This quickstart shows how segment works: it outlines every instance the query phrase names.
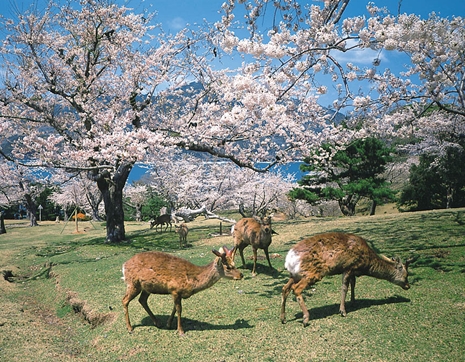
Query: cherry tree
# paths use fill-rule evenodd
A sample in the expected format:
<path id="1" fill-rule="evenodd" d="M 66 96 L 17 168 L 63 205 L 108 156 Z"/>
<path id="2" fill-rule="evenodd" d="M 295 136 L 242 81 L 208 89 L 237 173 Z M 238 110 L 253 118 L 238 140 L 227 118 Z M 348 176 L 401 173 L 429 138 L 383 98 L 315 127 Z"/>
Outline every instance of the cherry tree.
<path id="1" fill-rule="evenodd" d="M 354 17 L 345 16 L 351 0 L 327 0 L 316 2 L 304 9 L 297 0 L 282 0 L 271 3 L 265 0 L 236 2 L 231 0 L 223 5 L 225 16 L 217 25 L 224 35 L 222 41 L 223 49 L 238 52 L 253 58 L 245 65 L 261 71 L 257 78 L 261 76 L 284 96 L 296 89 L 294 101 L 298 103 L 308 97 L 332 93 L 332 108 L 336 111 L 349 112 L 352 121 L 347 123 L 359 130 L 358 134 L 332 128 L 330 138 L 339 144 L 349 137 L 364 137 L 368 132 L 374 135 L 411 137 L 412 135 L 431 140 L 431 128 L 444 127 L 452 124 L 463 129 L 465 110 L 465 52 L 465 21 L 462 17 L 442 18 L 433 13 L 426 20 L 414 14 L 401 14 L 401 0 L 398 4 L 399 14 L 391 15 L 387 9 L 378 7 L 373 3 L 367 3 L 366 12 Z M 234 34 L 235 19 L 234 15 L 241 3 L 245 4 L 247 25 L 251 36 L 246 39 Z M 404 56 L 406 66 L 403 71 L 395 74 L 393 70 L 383 66 L 383 59 L 394 54 Z M 369 66 L 357 64 L 354 56 L 352 61 L 345 60 L 352 54 L 364 57 L 372 55 L 372 62 Z M 265 22 L 269 30 L 266 34 L 259 32 Z M 437 112 L 430 112 L 435 107 Z"/>
<path id="2" fill-rule="evenodd" d="M 211 215 L 216 212 L 235 209 L 241 210 L 244 216 L 257 215 L 272 209 L 280 209 L 287 201 L 287 194 L 295 185 L 293 176 L 285 176 L 273 173 L 258 173 L 248 168 L 242 168 L 228 162 L 218 162 L 206 161 L 200 162 L 190 155 L 178 156 L 174 161 L 165 160 L 159 164 L 155 164 L 147 182 L 154 191 L 170 202 L 173 209 L 190 208 L 196 210 L 204 210 Z"/>
<path id="3" fill-rule="evenodd" d="M 68 2 L 60 7 L 52 3 L 40 13 L 36 10 L 17 15 L 19 21 L 5 20 L 3 24 L 5 37 L 0 50 L 3 63 L 3 87 L 0 92 L 1 108 L 0 112 L 2 145 L 7 143 L 11 151 L 0 150 L 1 154 L 8 160 L 15 160 L 26 166 L 45 166 L 70 170 L 87 171 L 88 177 L 95 181 L 103 196 L 107 221 L 107 240 L 115 243 L 125 238 L 122 191 L 132 166 L 148 154 L 156 154 L 171 145 L 166 136 L 169 130 L 150 130 L 155 124 L 143 125 L 145 107 L 153 106 L 151 116 L 159 110 L 164 95 L 172 95 L 168 81 L 174 79 L 172 87 L 177 87 L 184 79 L 182 72 L 178 76 L 174 71 L 178 56 L 188 44 L 183 35 L 166 37 L 153 26 L 149 14 L 133 14 L 127 7 L 119 7 L 106 1 L 86 0 L 75 6 Z M 163 88 L 158 94 L 156 102 L 154 96 L 159 88 Z"/>
<path id="4" fill-rule="evenodd" d="M 37 226 L 37 219 L 38 207 L 36 199 L 50 182 L 50 173 L 43 169 L 33 169 L 16 164 L 15 163 L 3 160 L 0 164 L 0 206 L 9 206 L 13 204 L 22 203 L 25 205 L 28 216 L 30 220 L 30 226 Z"/>
<path id="5" fill-rule="evenodd" d="M 460 82 L 463 78 L 463 20 L 459 18 L 448 20 L 433 16 L 416 27 L 416 18 L 409 16 L 392 16 L 370 4 L 367 9 L 369 16 L 344 17 L 350 0 L 326 0 L 304 9 L 294 0 L 246 2 L 229 0 L 223 5 L 224 15 L 212 28 L 187 29 L 170 36 L 162 32 L 149 14 L 136 14 L 125 6 L 117 6 L 106 0 L 81 0 L 79 4 L 51 5 L 41 12 L 33 11 L 18 15 L 18 21 L 3 20 L 5 37 L 0 48 L 4 78 L 0 94 L 0 137 L 12 150 L 0 149 L 3 157 L 27 165 L 85 171 L 102 192 L 107 220 L 107 238 L 111 243 L 124 240 L 123 190 L 129 173 L 136 161 L 152 163 L 177 149 L 188 150 L 194 154 L 206 154 L 258 171 L 265 171 L 277 164 L 302 158 L 323 142 L 334 143 L 334 152 L 354 138 L 373 134 L 405 133 L 419 128 L 416 123 L 431 99 L 444 111 L 463 123 Z M 413 66 L 403 75 L 379 68 L 381 58 L 375 58 L 372 66 L 364 68 L 342 59 L 357 49 L 406 53 Z M 243 65 L 238 69 L 218 69 L 217 64 L 228 54 L 243 56 Z M 335 122 L 337 111 L 351 110 L 356 128 Z M 246 4 L 247 35 L 234 18 L 238 5 Z M 268 33 L 261 33 L 258 25 L 264 13 Z M 325 97 L 333 98 L 330 111 L 320 103 Z M 408 111 L 405 106 L 415 101 L 421 106 Z M 277 11 L 265 10 L 267 6 L 277 6 Z M 284 14 L 281 19 L 265 14 Z"/>
<path id="6" fill-rule="evenodd" d="M 18 15 L 18 21 L 3 21 L 5 38 L 0 49 L 4 77 L 0 97 L 0 133 L 13 151 L 0 150 L 5 158 L 30 166 L 43 166 L 72 170 L 87 171 L 88 177 L 95 181 L 103 196 L 107 221 L 107 241 L 118 242 L 125 238 L 123 207 L 123 189 L 130 171 L 136 161 L 150 162 L 175 148 L 187 149 L 195 153 L 204 153 L 233 162 L 238 165 L 256 169 L 257 162 L 267 162 L 267 168 L 278 162 L 291 159 L 299 147 L 309 144 L 315 132 L 306 133 L 301 123 L 292 116 L 296 107 L 308 114 L 320 108 L 312 97 L 297 106 L 290 98 L 268 91 L 268 85 L 255 82 L 252 75 L 254 66 L 244 73 L 212 69 L 210 60 L 218 54 L 219 32 L 186 30 L 170 37 L 154 26 L 149 14 L 135 14 L 124 6 L 119 7 L 104 0 L 83 0 L 77 6 L 67 2 L 61 7 L 51 4 L 41 12 L 33 11 Z M 202 47 L 198 41 L 205 41 Z"/>
<path id="7" fill-rule="evenodd" d="M 127 204 L 135 209 L 136 213 L 136 221 L 142 221 L 142 207 L 147 200 L 148 195 L 148 191 L 146 185 L 140 184 L 133 184 L 131 185 L 127 185 L 124 190 L 124 194 L 127 199 Z"/>
<path id="8" fill-rule="evenodd" d="M 95 182 L 93 182 L 86 177 L 82 177 L 79 175 L 75 175 L 71 178 L 61 183 L 57 191 L 53 192 L 49 197 L 50 200 L 64 209 L 65 213 L 65 219 L 67 219 L 66 214 L 66 209 L 69 207 L 79 208 L 92 215 L 92 219 L 96 220 L 100 220 L 100 214 L 104 211 L 100 208 L 102 200 L 102 195 Z"/>

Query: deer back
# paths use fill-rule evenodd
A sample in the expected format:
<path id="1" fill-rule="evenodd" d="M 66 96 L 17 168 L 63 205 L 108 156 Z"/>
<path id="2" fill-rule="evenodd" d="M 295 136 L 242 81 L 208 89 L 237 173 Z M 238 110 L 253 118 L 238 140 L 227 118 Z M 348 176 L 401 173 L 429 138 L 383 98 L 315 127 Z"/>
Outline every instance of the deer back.
<path id="1" fill-rule="evenodd" d="M 325 233 L 313 236 L 303 240 L 294 246 L 289 253 L 285 265 L 288 270 L 295 274 L 315 275 L 320 279 L 326 275 L 331 275 L 340 274 L 349 271 L 355 275 L 369 275 L 388 280 L 403 287 L 408 288 L 407 271 L 407 264 L 403 264 L 398 260 L 393 260 L 383 256 L 379 256 L 370 248 L 365 240 L 357 235 L 344 233 Z"/>
<path id="2" fill-rule="evenodd" d="M 174 292 L 186 298 L 199 291 L 207 288 L 211 286 L 222 277 L 233 279 L 241 279 L 242 275 L 235 267 L 234 263 L 231 256 L 231 251 L 224 247 L 218 251 L 212 251 L 216 256 L 215 260 L 209 264 L 204 266 L 198 266 L 182 258 L 167 253 L 152 251 L 136 254 L 123 265 L 123 274 L 126 284 L 132 284 L 141 288 L 149 293 L 156 294 L 170 294 Z"/>
<path id="3" fill-rule="evenodd" d="M 243 244 L 252 245 L 259 247 L 263 247 L 268 246 L 271 242 L 272 229 L 271 228 L 271 217 L 263 217 L 261 218 L 255 217 L 251 218 L 244 218 L 240 220 L 235 224 L 234 229 L 234 235 L 235 245 Z"/>

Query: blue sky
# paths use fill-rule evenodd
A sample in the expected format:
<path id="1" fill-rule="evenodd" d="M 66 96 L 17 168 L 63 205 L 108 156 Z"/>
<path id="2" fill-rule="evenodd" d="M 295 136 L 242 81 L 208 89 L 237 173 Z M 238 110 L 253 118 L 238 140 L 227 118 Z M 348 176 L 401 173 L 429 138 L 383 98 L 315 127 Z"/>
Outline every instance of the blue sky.
<path id="1" fill-rule="evenodd" d="M 150 8 L 158 11 L 158 18 L 163 24 L 165 29 L 176 30 L 187 23 L 198 23 L 206 19 L 210 21 L 216 21 L 219 17 L 218 11 L 225 0 L 147 0 L 140 2 L 140 0 L 129 0 L 127 3 L 131 6 L 137 8 Z M 444 17 L 457 16 L 465 16 L 465 0 L 400 0 L 400 9 L 401 13 L 414 13 L 426 18 L 432 11 Z M 365 11 L 365 7 L 369 0 L 351 0 L 347 9 L 349 15 L 357 15 Z M 386 7 L 394 14 L 398 14 L 399 4 L 399 0 L 372 0 L 377 6 Z M 300 3 L 318 4 L 318 1 L 307 0 Z"/>
<path id="2" fill-rule="evenodd" d="M 218 13 L 224 0 L 117 0 L 118 3 L 126 3 L 128 7 L 134 8 L 137 12 L 146 9 L 158 12 L 157 20 L 162 23 L 165 30 L 173 32 L 180 29 L 186 24 L 201 23 L 205 19 L 211 22 L 218 20 L 220 15 Z M 453 15 L 465 17 L 465 0 L 400 0 L 400 9 L 402 13 L 414 13 L 426 18 L 433 11 L 444 17 L 449 17 Z M 28 8 L 31 4 L 37 4 L 39 9 L 44 7 L 48 0 L 0 0 L 0 14 L 7 16 L 11 16 L 16 10 L 23 11 Z M 368 0 L 351 0 L 348 9 L 348 15 L 354 15 L 365 12 L 365 6 Z M 397 14 L 399 5 L 399 0 L 371 0 L 378 6 L 387 6 L 393 14 Z M 314 3 L 318 4 L 318 1 L 307 0 L 300 2 L 310 4 Z"/>

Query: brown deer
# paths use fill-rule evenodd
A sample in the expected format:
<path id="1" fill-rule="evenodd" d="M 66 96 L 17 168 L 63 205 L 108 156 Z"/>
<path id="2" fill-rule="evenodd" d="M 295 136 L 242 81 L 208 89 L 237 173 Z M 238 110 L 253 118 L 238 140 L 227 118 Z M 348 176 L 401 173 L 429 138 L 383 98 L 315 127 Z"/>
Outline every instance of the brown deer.
<path id="1" fill-rule="evenodd" d="M 243 253 L 244 248 L 251 244 L 253 251 L 253 260 L 254 262 L 252 272 L 252 276 L 256 275 L 257 249 L 263 249 L 270 268 L 273 268 L 270 261 L 268 248 L 272 241 L 271 216 L 263 218 L 256 217 L 252 218 L 244 218 L 240 220 L 234 225 L 233 232 L 234 243 L 233 256 L 234 258 L 238 248 L 242 261 L 242 266 L 245 267 L 245 261 Z"/>
<path id="2" fill-rule="evenodd" d="M 160 229 L 162 232 L 162 226 L 166 224 L 165 232 L 167 229 L 169 225 L 170 229 L 171 232 L 172 228 L 172 216 L 169 214 L 163 214 L 150 221 L 151 227 L 150 225 L 151 230 L 154 226 L 156 232 L 157 230 L 158 225 L 160 225 Z"/>
<path id="3" fill-rule="evenodd" d="M 123 278 L 127 286 L 126 294 L 122 300 L 128 332 L 133 332 L 128 313 L 128 303 L 140 294 L 139 301 L 152 320 L 155 326 L 159 327 L 157 320 L 150 309 L 147 302 L 149 294 L 171 294 L 175 305 L 166 325 L 170 329 L 175 312 L 177 315 L 177 330 L 180 336 L 185 334 L 181 324 L 181 317 L 182 307 L 180 301 L 212 286 L 222 277 L 237 280 L 242 278 L 240 271 L 235 268 L 231 250 L 224 247 L 220 251 L 212 250 L 216 257 L 214 261 L 205 266 L 197 266 L 186 260 L 166 253 L 151 251 L 137 254 L 123 264 Z"/>
<path id="4" fill-rule="evenodd" d="M 186 223 L 183 223 L 179 226 L 175 225 L 175 231 L 179 234 L 180 242 L 180 247 L 181 249 L 183 244 L 186 245 L 187 243 L 188 227 Z"/>
<path id="5" fill-rule="evenodd" d="M 296 244 L 287 254 L 284 267 L 290 272 L 290 280 L 282 287 L 281 322 L 286 324 L 285 307 L 287 298 L 292 288 L 303 314 L 303 326 L 309 325 L 309 313 L 301 293 L 309 286 L 314 284 L 327 275 L 342 274 L 342 284 L 340 310 L 341 316 L 346 316 L 345 301 L 349 283 L 351 287 L 351 301 L 355 300 L 355 277 L 365 275 L 386 280 L 399 286 L 406 290 L 410 288 L 408 280 L 408 264 L 412 261 L 408 259 L 404 265 L 399 259 L 390 259 L 384 256 L 378 256 L 361 237 L 351 234 L 334 232 L 321 234 L 305 239 Z"/>

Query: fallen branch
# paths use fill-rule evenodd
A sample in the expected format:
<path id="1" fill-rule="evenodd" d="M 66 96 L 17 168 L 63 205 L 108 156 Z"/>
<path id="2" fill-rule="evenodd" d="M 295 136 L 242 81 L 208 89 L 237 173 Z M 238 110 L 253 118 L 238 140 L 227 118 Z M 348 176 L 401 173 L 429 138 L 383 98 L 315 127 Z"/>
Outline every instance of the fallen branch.
<path id="1" fill-rule="evenodd" d="M 192 221 L 197 217 L 201 215 L 202 215 L 207 219 L 218 219 L 225 222 L 232 223 L 232 224 L 236 223 L 236 220 L 232 219 L 225 218 L 211 212 L 211 211 L 207 210 L 206 206 L 205 205 L 201 207 L 201 208 L 193 210 L 192 209 L 184 208 L 180 209 L 175 212 L 175 216 L 181 218 L 186 222 Z"/>

